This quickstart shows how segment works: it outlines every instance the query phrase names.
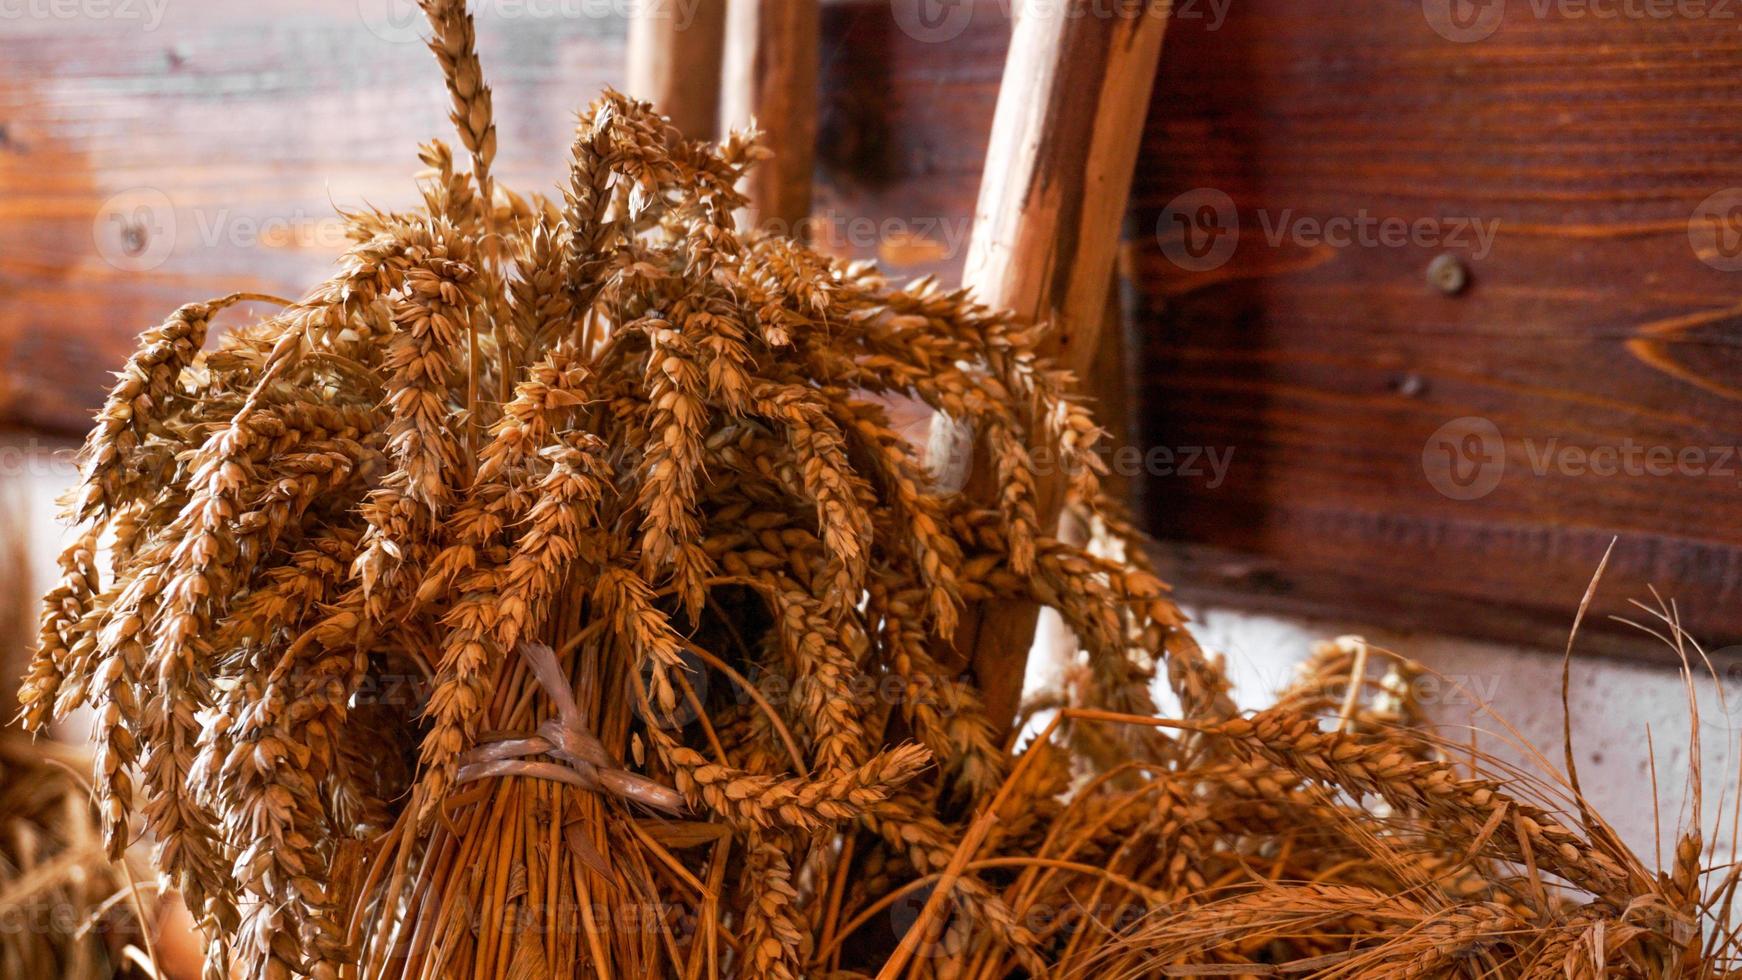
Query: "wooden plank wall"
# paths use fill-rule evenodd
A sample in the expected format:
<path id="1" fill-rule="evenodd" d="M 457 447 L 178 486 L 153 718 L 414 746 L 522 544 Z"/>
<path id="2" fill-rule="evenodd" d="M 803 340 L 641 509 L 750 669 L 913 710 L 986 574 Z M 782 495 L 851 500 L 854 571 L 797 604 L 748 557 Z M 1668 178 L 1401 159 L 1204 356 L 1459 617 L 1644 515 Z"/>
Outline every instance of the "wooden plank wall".
<path id="1" fill-rule="evenodd" d="M 136 334 L 182 303 L 243 288 L 295 297 L 326 274 L 344 244 L 333 208 L 412 203 L 419 141 L 440 137 L 453 145 L 439 72 L 421 41 L 423 22 L 411 0 L 289 0 L 244 4 L 211 0 L 112 0 L 116 16 L 58 18 L 56 5 L 16 5 L 24 15 L 0 19 L 0 423 L 45 432 L 80 434 L 106 382 L 105 369 L 121 364 Z M 1008 31 L 996 1 L 976 13 L 974 30 L 952 44 L 923 44 L 902 33 L 883 2 L 829 4 L 823 54 L 827 63 L 816 211 L 821 242 L 842 253 L 882 257 L 894 271 L 953 271 L 960 264 Z M 606 85 L 622 85 L 626 3 L 656 2 L 687 10 L 685 0 L 485 0 L 476 3 L 481 57 L 496 94 L 500 179 L 514 188 L 552 191 L 563 180 L 574 114 Z"/>
<path id="2" fill-rule="evenodd" d="M 1201 597 L 1558 646 L 1611 538 L 1617 543 L 1595 613 L 1621 614 L 1653 584 L 1678 599 L 1689 628 L 1716 647 L 1742 639 L 1742 359 L 1735 207 L 1742 202 L 1742 13 L 1723 5 L 1502 3 L 1459 6 L 1479 16 L 1460 32 L 1442 1 L 1255 0 L 1235 4 L 1218 28 L 1207 18 L 1181 20 L 1169 38 L 1131 219 L 1144 233 L 1133 259 L 1146 306 L 1138 314 L 1146 444 L 1233 450 L 1224 481 L 1185 475 L 1149 479 L 1145 511 L 1169 548 L 1173 576 Z M 1299 222 L 1365 218 L 1408 223 L 1405 239 L 1338 247 Z M 1583 646 L 1641 655 L 1668 651 L 1619 627 Z M 1226 199 L 1239 219 L 1225 265 L 1204 236 L 1234 224 L 1212 206 Z M 1204 259 L 1183 250 L 1182 210 Z M 1492 231 L 1491 243 L 1476 239 L 1472 221 Z"/>
<path id="3" fill-rule="evenodd" d="M 415 6 L 391 0 L 344 0 L 235 4 L 211 0 L 154 0 L 162 21 L 152 22 L 145 0 L 114 6 L 140 16 L 83 17 L 23 16 L 0 25 L 0 236 L 0 416 L 14 424 L 61 432 L 81 431 L 107 375 L 127 354 L 133 336 L 181 303 L 245 288 L 295 297 L 325 276 L 345 242 L 331 217 L 335 205 L 395 206 L 413 202 L 418 141 L 438 136 L 453 144 L 439 71 L 423 45 Z M 620 82 L 624 26 L 618 19 L 487 16 L 479 43 L 497 93 L 501 177 L 512 185 L 550 185 L 560 173 L 576 108 L 606 83 Z"/>
<path id="4" fill-rule="evenodd" d="M 1742 189 L 1742 31 L 1728 7 L 1527 0 L 1461 8 L 1477 18 L 1461 30 L 1439 0 L 1177 0 L 1127 222 L 1127 335 L 1138 432 L 1128 441 L 1146 520 L 1184 597 L 1554 645 L 1610 538 L 1619 539 L 1597 612 L 1616 613 L 1653 583 L 1677 597 L 1690 628 L 1716 646 L 1742 640 L 1742 522 L 1735 254 Z M 75 433 L 134 335 L 179 302 L 242 288 L 297 294 L 331 266 L 333 205 L 406 203 L 417 140 L 446 135 L 444 95 L 402 0 L 313 0 L 251 4 L 183 0 L 155 6 L 163 20 L 21 18 L 0 26 L 0 421 L 42 432 Z M 1004 0 L 950 6 L 946 22 L 918 21 L 908 0 L 850 0 L 825 5 L 815 231 L 831 249 L 879 258 L 896 271 L 953 274 L 960 265 L 1008 32 Z M 547 187 L 559 180 L 573 110 L 622 74 L 623 25 L 606 2 L 480 3 L 480 45 L 497 94 L 503 178 L 518 187 Z M 1593 633 L 1588 649 L 1649 657 L 1656 648 L 1615 627 Z"/>

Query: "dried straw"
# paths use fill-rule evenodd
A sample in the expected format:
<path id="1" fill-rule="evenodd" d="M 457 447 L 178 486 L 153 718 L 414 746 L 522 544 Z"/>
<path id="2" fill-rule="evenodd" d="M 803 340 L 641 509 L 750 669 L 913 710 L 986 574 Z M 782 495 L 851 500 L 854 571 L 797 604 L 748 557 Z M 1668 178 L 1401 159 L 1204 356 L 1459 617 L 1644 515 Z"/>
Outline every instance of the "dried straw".
<path id="1" fill-rule="evenodd" d="M 151 943 L 139 924 L 157 905 L 153 896 L 135 887 L 129 868 L 109 863 L 86 785 L 76 773 L 91 767 L 89 754 L 48 741 L 34 741 L 15 724 L 0 725 L 0 976 L 102 978 L 133 974 L 128 958 L 152 960 L 142 952 Z M 25 509 L 14 487 L 0 487 L 0 634 L 0 684 L 11 685 L 27 647 L 30 601 L 25 575 L 30 568 Z"/>
<path id="2" fill-rule="evenodd" d="M 496 136 L 469 15 L 457 1 L 426 1 L 470 177 L 439 142 L 422 147 L 423 206 L 346 215 L 354 244 L 336 275 L 278 313 L 204 346 L 209 320 L 237 297 L 186 306 L 143 335 L 87 440 L 72 541 L 41 617 L 41 645 L 21 695 L 32 728 L 81 704 L 97 712 L 95 783 L 112 854 L 139 813 L 156 843 L 155 861 L 203 926 L 211 978 L 1270 976 L 1718 976 L 1735 968 L 1727 915 L 1738 873 L 1707 862 L 1697 817 L 1661 876 L 1550 787 L 1481 761 L 1474 772 L 1419 726 L 1408 663 L 1364 645 L 1330 645 L 1272 710 L 1238 717 L 1220 664 L 1203 653 L 1094 478 L 1095 424 L 1034 350 L 1035 331 L 926 280 L 901 286 L 787 240 L 735 231 L 736 186 L 758 149 L 741 133 L 717 145 L 684 140 L 646 105 L 608 91 L 579 118 L 563 198 L 513 194 L 489 176 Z M 1083 650 L 1065 688 L 1028 707 L 1052 721 L 1019 751 L 1001 745 L 950 639 L 962 603 L 1014 598 L 1056 608 Z M 910 398 L 973 428 L 1000 473 L 1000 495 L 988 509 L 937 489 L 887 407 Z M 1035 519 L 1036 457 L 1072 467 L 1073 505 L 1119 543 L 1117 563 L 1051 538 Z M 1158 721 L 1150 691 L 1162 666 L 1182 717 Z"/>

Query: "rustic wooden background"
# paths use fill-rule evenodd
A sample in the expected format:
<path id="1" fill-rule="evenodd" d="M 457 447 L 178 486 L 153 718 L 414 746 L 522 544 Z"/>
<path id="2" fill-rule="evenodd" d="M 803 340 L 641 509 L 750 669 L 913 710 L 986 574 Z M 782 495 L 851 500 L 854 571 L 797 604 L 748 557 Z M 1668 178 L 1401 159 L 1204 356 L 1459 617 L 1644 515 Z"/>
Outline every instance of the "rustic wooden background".
<path id="1" fill-rule="evenodd" d="M 1742 641 L 1742 472 L 1735 255 L 1742 189 L 1742 14 L 1721 5 L 1631 17 L 1621 5 L 1522 0 L 1480 7 L 1468 33 L 1440 15 L 1444 0 L 1177 0 L 1126 224 L 1126 383 L 1097 379 L 1099 395 L 1129 394 L 1141 510 L 1184 597 L 1556 645 L 1606 547 L 1617 540 L 1586 650 L 1661 657 L 1658 644 L 1601 620 L 1656 584 L 1711 647 Z M 446 133 L 444 96 L 405 0 L 345 0 L 228 4 L 213 0 L 113 0 L 106 15 L 60 19 L 50 4 L 0 22 L 0 424 L 47 434 L 76 434 L 135 334 L 182 301 L 245 288 L 295 295 L 326 271 L 338 249 L 332 207 L 409 202 L 417 141 Z M 913 37 L 896 18 L 909 0 L 848 0 L 824 6 L 816 226 L 831 249 L 879 257 L 895 271 L 953 274 L 960 264 L 1008 33 L 1003 0 L 956 5 L 936 41 Z M 503 179 L 520 188 L 558 181 L 573 111 L 603 85 L 621 82 L 624 27 L 608 0 L 499 0 L 480 4 L 480 44 L 497 99 Z M 1326 245 L 1301 220 L 1399 221 L 1425 230 L 1409 240 Z M 1566 450 L 1635 449 L 1638 472 L 1606 475 L 1540 457 Z M 1199 258 L 1182 249 L 1182 215 L 1199 245 L 1228 244 Z M 1473 239 L 1469 222 L 1496 229 L 1490 248 Z M 1648 472 L 1696 450 L 1704 460 Z"/>
<path id="2" fill-rule="evenodd" d="M 1187 272 L 1142 236 L 1133 258 L 1145 305 L 1134 318 L 1147 442 L 1235 448 L 1224 484 L 1184 477 L 1150 480 L 1145 511 L 1170 548 L 1175 579 L 1214 597 L 1559 646 L 1603 550 L 1617 541 L 1596 612 L 1620 615 L 1653 584 L 1676 599 L 1694 634 L 1719 647 L 1742 638 L 1742 467 L 1730 448 L 1742 441 L 1739 277 L 1697 257 L 1689 223 L 1710 196 L 1741 185 L 1742 13 L 1643 19 L 1535 15 L 1539 5 L 1513 0 L 1488 39 L 1458 43 L 1434 32 L 1420 2 L 1270 1 L 1236 4 L 1218 31 L 1205 19 L 1181 20 L 1168 38 L 1131 223 L 1147 233 L 1179 193 L 1220 188 L 1239 206 L 1238 249 L 1222 268 Z M 1489 254 L 1471 248 L 1271 246 L 1266 233 L 1291 208 L 1297 217 L 1360 216 L 1499 222 Z M 1436 430 L 1466 416 L 1487 419 L 1501 435 L 1505 464 L 1491 493 L 1456 501 L 1437 491 L 1422 458 Z M 1547 448 L 1628 447 L 1708 451 L 1706 464 L 1608 475 L 1553 464 L 1536 474 Z M 1428 284 L 1429 264 L 1444 251 L 1468 268 L 1468 286 L 1452 296 Z M 1662 654 L 1662 646 L 1617 628 L 1586 646 Z"/>

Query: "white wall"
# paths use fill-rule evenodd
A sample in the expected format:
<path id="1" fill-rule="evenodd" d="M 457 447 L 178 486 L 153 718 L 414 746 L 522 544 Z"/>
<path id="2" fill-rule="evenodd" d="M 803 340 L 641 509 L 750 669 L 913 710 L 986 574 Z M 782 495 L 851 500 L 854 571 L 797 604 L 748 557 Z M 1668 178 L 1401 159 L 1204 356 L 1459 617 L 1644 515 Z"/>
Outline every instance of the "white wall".
<path id="1" fill-rule="evenodd" d="M 13 434 L 0 434 L 0 603 L 6 603 L 6 620 L 14 610 L 18 612 L 17 636 L 0 636 L 0 667 L 7 675 L 0 684 L 0 722 L 10 721 L 17 712 L 13 702 L 19 678 L 26 667 L 34 641 L 37 606 L 35 599 L 47 588 L 54 576 L 54 557 L 59 551 L 62 534 L 56 497 L 76 479 L 72 444 Z M 14 555 L 26 555 L 23 567 L 14 567 Z"/>
<path id="2" fill-rule="evenodd" d="M 1260 707 L 1285 685 L 1316 640 L 1357 633 L 1374 644 L 1412 658 L 1469 691 L 1443 685 L 1428 710 L 1449 735 L 1466 742 L 1473 730 L 1480 746 L 1518 764 L 1530 764 L 1529 756 L 1508 744 L 1509 732 L 1493 716 L 1503 718 L 1559 769 L 1563 758 L 1560 654 L 1425 634 L 1395 634 L 1343 622 L 1295 620 L 1215 608 L 1192 610 L 1196 635 L 1207 650 L 1225 654 L 1241 707 Z M 1574 657 L 1568 691 L 1576 763 L 1586 798 L 1641 856 L 1651 855 L 1655 837 L 1649 733 L 1655 750 L 1657 793 L 1663 830 L 1662 856 L 1670 853 L 1688 794 L 1690 728 L 1687 685 L 1678 671 L 1663 667 Z M 1728 812 L 1737 798 L 1738 720 L 1726 717 L 1715 682 L 1701 675 L 1693 681 L 1699 705 L 1706 829 L 1722 809 L 1721 853 L 1727 862 L 1732 842 Z M 1731 705 L 1742 700 L 1742 692 L 1727 691 Z"/>

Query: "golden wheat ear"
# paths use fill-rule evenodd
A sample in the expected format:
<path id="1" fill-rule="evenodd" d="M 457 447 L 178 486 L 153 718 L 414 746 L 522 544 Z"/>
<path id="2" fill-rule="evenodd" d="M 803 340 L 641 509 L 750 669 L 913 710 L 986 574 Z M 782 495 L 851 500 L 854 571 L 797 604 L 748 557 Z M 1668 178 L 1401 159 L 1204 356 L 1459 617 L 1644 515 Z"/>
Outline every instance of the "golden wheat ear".
<path id="1" fill-rule="evenodd" d="M 1027 325 L 927 279 L 897 286 L 870 267 L 730 223 L 754 140 L 684 141 L 650 105 L 607 90 L 578 120 L 561 201 L 497 191 L 493 113 L 470 14 L 455 0 L 425 0 L 466 167 L 438 142 L 421 146 L 420 206 L 345 215 L 353 248 L 306 297 L 205 347 L 213 314 L 250 294 L 184 306 L 145 334 L 115 383 L 87 443 L 72 536 L 38 622 L 40 648 L 21 694 L 32 726 L 80 704 L 93 709 L 96 814 L 112 855 L 149 829 L 157 867 L 204 930 L 208 976 L 366 980 L 511 977 L 926 977 L 1275 975 L 1444 977 L 1717 976 L 1736 968 L 1730 908 L 1742 871 L 1705 862 L 1701 827 L 1679 828 L 1669 873 L 1653 873 L 1562 780 L 1470 750 L 1431 728 L 1414 688 L 1430 671 L 1351 637 L 1323 647 L 1272 708 L 1243 715 L 1221 659 L 1204 651 L 1095 476 L 1098 427 Z M 975 674 L 985 609 L 1049 606 L 1076 641 L 1060 679 L 1006 718 L 986 705 L 1012 679 Z M 892 421 L 900 404 L 926 407 L 975 433 L 991 492 L 958 492 Z M 1065 492 L 1100 537 L 1090 548 L 1057 539 L 1046 496 Z M 0 810 L 31 797 L 0 740 Z M 0 896 L 10 900 L 14 845 L 0 832 Z M 1671 604 L 1652 627 L 1685 650 Z M 1078 474 L 1062 491 L 1040 471 L 1048 459 Z M 1156 696 L 1172 691 L 1178 716 L 1158 717 Z"/>

